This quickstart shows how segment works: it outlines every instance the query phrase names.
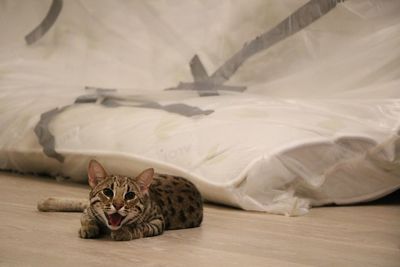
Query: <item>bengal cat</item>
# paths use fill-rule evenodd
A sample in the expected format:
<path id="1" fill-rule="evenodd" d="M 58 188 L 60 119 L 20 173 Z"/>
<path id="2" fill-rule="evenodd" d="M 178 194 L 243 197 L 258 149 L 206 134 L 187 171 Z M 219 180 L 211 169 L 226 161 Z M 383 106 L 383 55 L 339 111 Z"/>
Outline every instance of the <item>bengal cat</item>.
<path id="1" fill-rule="evenodd" d="M 86 203 L 78 203 L 72 200 L 59 200 L 51 198 L 38 203 L 38 209 L 42 211 L 69 211 L 84 210 L 81 219 L 81 227 L 79 231 L 80 238 L 97 238 L 104 234 L 111 234 L 112 240 L 123 241 L 160 235 L 166 230 L 200 227 L 203 216 L 203 208 L 201 195 L 195 186 L 189 181 L 181 177 L 167 175 L 155 174 L 153 169 L 146 169 L 135 178 L 119 175 L 109 175 L 99 162 L 91 160 L 88 167 L 88 181 L 91 188 L 88 207 L 84 209 Z"/>

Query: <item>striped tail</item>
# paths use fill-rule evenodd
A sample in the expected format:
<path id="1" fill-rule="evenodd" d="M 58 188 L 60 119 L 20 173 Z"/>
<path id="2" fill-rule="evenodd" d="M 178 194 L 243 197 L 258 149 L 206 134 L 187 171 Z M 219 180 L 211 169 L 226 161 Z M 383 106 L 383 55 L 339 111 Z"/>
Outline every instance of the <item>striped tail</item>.
<path id="1" fill-rule="evenodd" d="M 55 197 L 51 197 L 43 200 L 40 200 L 37 205 L 38 210 L 44 212 L 81 212 L 85 210 L 89 205 L 89 201 L 86 199 L 63 198 L 61 198 Z"/>

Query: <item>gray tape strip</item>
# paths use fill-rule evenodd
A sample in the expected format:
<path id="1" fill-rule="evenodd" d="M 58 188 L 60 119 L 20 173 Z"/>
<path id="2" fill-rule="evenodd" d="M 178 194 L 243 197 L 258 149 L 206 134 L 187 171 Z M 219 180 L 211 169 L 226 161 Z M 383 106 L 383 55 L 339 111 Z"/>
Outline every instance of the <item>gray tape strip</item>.
<path id="1" fill-rule="evenodd" d="M 95 103 L 98 101 L 99 101 L 100 96 L 106 96 L 115 92 L 117 92 L 117 89 L 102 88 L 98 87 L 85 86 L 85 90 L 92 92 L 92 94 L 79 96 L 75 101 L 74 103 Z"/>
<path id="2" fill-rule="evenodd" d="M 149 103 L 151 102 L 144 104 L 139 106 L 139 107 L 148 108 L 158 109 L 166 111 L 170 113 L 173 113 L 188 117 L 191 117 L 201 115 L 208 115 L 214 112 L 213 110 L 203 110 L 197 107 L 191 106 L 181 103 L 171 104 L 163 106 L 155 102 Z"/>
<path id="3" fill-rule="evenodd" d="M 230 79 L 230 78 L 245 61 L 257 53 L 268 48 L 301 30 L 320 18 L 334 8 L 339 3 L 345 0 L 311 0 L 297 10 L 271 30 L 264 33 L 244 45 L 244 47 L 236 53 L 221 66 L 209 77 L 197 54 L 191 59 L 190 66 L 194 82 L 192 83 L 179 83 L 177 87 L 169 88 L 164 90 L 197 90 L 200 96 L 211 95 L 217 95 L 219 90 L 225 90 L 242 92 L 247 88 L 242 86 L 224 86 L 223 84 Z"/>
<path id="4" fill-rule="evenodd" d="M 93 94 L 94 95 L 86 95 L 80 96 L 76 99 L 74 103 L 78 104 L 81 103 L 96 103 L 96 102 L 98 98 L 98 96 Z"/>
<path id="5" fill-rule="evenodd" d="M 108 107 L 128 107 L 145 108 L 163 110 L 170 113 L 173 113 L 188 117 L 191 117 L 201 115 L 208 115 L 214 112 L 213 110 L 203 110 L 197 107 L 188 105 L 181 103 L 167 104 L 169 105 L 162 105 L 156 102 L 148 100 L 133 100 L 125 99 L 121 100 L 121 97 L 105 96 L 101 104 Z"/>
<path id="6" fill-rule="evenodd" d="M 43 148 L 43 152 L 49 157 L 55 158 L 60 162 L 64 162 L 64 156 L 55 151 L 55 139 L 53 135 L 49 129 L 49 125 L 53 118 L 57 115 L 65 110 L 65 109 L 70 106 L 66 106 L 62 108 L 56 108 L 46 112 L 42 114 L 39 121 L 35 127 L 34 130 L 40 144 Z"/>
<path id="7" fill-rule="evenodd" d="M 43 37 L 53 25 L 57 19 L 62 9 L 63 4 L 63 0 L 53 0 L 50 8 L 46 16 L 40 24 L 32 31 L 27 35 L 25 36 L 25 40 L 28 45 L 31 45 Z"/>
<path id="8" fill-rule="evenodd" d="M 103 88 L 91 86 L 85 86 L 85 90 L 92 91 L 94 93 L 102 93 L 100 94 L 108 93 L 112 93 L 117 92 L 117 89 L 111 88 Z"/>
<path id="9" fill-rule="evenodd" d="M 180 82 L 177 87 L 168 88 L 164 90 L 194 90 L 198 92 L 199 96 L 214 96 L 219 95 L 218 90 L 234 91 L 238 92 L 242 92 L 246 90 L 246 86 L 227 86 L 222 84 L 218 84 L 213 81 L 207 73 L 205 68 L 196 54 L 192 59 L 190 63 L 191 72 L 195 82 Z"/>
<path id="10" fill-rule="evenodd" d="M 191 72 L 195 82 L 200 82 L 208 79 L 209 77 L 209 76 L 205 68 L 197 55 L 195 55 L 190 62 L 190 64 Z"/>
<path id="11" fill-rule="evenodd" d="M 212 93 L 217 92 L 218 95 L 218 90 L 232 91 L 237 92 L 242 92 L 246 90 L 246 86 L 238 86 L 220 85 L 204 82 L 203 83 L 197 82 L 180 82 L 177 87 L 169 88 L 165 89 L 166 91 L 171 90 L 196 90 L 200 91 L 198 95 L 209 93 L 209 95 L 212 95 Z"/>
<path id="12" fill-rule="evenodd" d="M 227 81 L 247 59 L 259 52 L 268 48 L 294 34 L 308 26 L 312 23 L 320 18 L 336 7 L 337 3 L 344 2 L 339 0 L 311 0 L 288 17 L 271 30 L 266 32 L 252 40 L 250 43 L 244 45 L 244 47 L 229 59 L 219 68 L 212 74 L 211 79 L 215 84 L 221 84 Z"/>
<path id="13" fill-rule="evenodd" d="M 188 90 L 197 90 L 200 96 L 206 96 L 219 95 L 218 91 L 216 90 L 215 86 L 209 84 L 209 76 L 205 68 L 197 55 L 195 55 L 190 62 L 190 67 L 191 71 L 194 81 L 193 86 Z M 188 87 L 181 87 L 181 89 L 185 88 L 186 89 Z"/>

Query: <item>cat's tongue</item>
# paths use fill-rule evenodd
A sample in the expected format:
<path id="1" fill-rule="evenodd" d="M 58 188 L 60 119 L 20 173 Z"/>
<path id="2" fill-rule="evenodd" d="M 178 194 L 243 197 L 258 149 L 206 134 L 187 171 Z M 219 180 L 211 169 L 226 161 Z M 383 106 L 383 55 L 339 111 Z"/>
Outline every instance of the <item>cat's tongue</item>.
<path id="1" fill-rule="evenodd" d="M 109 215 L 108 216 L 108 220 L 110 225 L 113 226 L 119 226 L 123 218 L 120 214 L 116 213 L 113 214 Z"/>

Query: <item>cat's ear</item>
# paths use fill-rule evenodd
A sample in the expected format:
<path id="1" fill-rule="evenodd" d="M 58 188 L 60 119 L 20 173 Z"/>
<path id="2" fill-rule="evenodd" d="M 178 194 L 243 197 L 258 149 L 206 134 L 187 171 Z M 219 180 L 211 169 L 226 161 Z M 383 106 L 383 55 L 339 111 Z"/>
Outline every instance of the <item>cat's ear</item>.
<path id="1" fill-rule="evenodd" d="M 100 182 L 107 177 L 107 173 L 101 164 L 95 160 L 91 160 L 88 166 L 88 182 L 91 187 L 92 188 L 93 188 Z"/>
<path id="2" fill-rule="evenodd" d="M 153 180 L 154 173 L 154 169 L 152 168 L 151 168 L 144 170 L 142 173 L 137 176 L 136 180 L 139 186 L 141 191 L 143 194 L 147 194 L 148 192 L 148 190 Z"/>

